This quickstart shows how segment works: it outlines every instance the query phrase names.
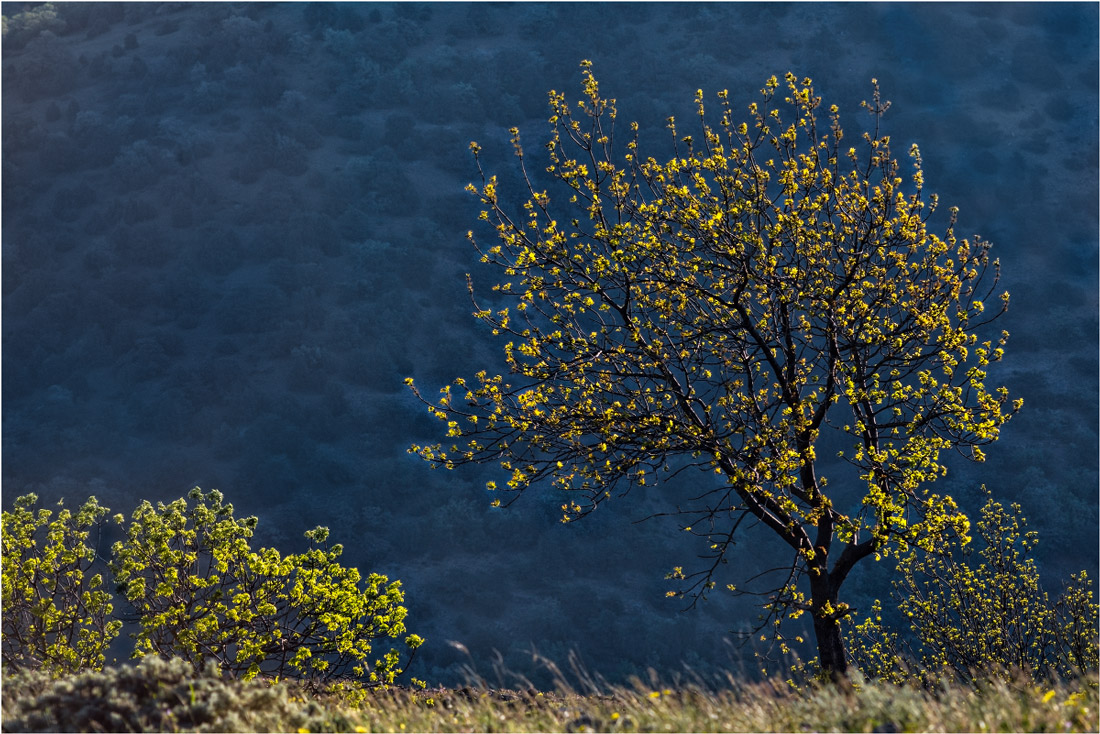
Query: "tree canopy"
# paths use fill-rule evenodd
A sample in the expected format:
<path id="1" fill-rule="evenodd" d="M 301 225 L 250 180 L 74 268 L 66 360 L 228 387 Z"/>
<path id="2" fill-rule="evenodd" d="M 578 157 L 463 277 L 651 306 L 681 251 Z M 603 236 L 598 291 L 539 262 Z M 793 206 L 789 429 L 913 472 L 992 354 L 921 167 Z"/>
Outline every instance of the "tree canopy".
<path id="1" fill-rule="evenodd" d="M 782 580 L 767 593 L 768 625 L 810 611 L 823 668 L 836 673 L 847 667 L 838 621 L 851 613 L 837 593 L 856 562 L 871 556 L 934 546 L 948 529 L 966 536 L 968 519 L 951 497 L 933 492 L 951 450 L 977 461 L 1023 402 L 986 383 L 988 366 L 1001 359 L 1008 332 L 982 337 L 982 328 L 1008 308 L 1008 293 L 998 293 L 999 268 L 985 239 L 957 237 L 954 207 L 940 236 L 928 228 L 939 201 L 925 194 L 920 151 L 911 146 L 912 172 L 906 181 L 879 124 L 887 108 L 874 81 L 869 130 L 849 146 L 837 106 L 824 107 L 810 79 L 771 77 L 738 123 L 728 91 L 718 93 L 718 125 L 708 123 L 702 89 L 695 96 L 701 134 L 685 135 L 669 117 L 673 156 L 661 163 L 640 150 L 638 123 L 630 123 L 625 145 L 618 141 L 616 100 L 603 97 L 589 62 L 582 62 L 584 98 L 573 107 L 562 93 L 550 91 L 549 189 L 539 188 L 515 127 L 510 134 L 528 191 L 521 212 L 503 205 L 496 176 L 485 174 L 478 144 L 470 143 L 483 180 L 470 188 L 484 205 L 480 217 L 496 229 L 490 245 L 469 234 L 482 259 L 501 274 L 488 308 L 473 294 L 477 317 L 503 340 L 507 375 L 483 371 L 443 387 L 428 409 L 447 425 L 448 445 L 414 445 L 411 450 L 439 467 L 498 462 L 508 475 L 505 491 L 518 493 L 543 482 L 563 492 L 563 521 L 576 521 L 632 485 L 651 485 L 693 467 L 705 472 L 696 495 L 668 507 L 685 531 L 706 542 L 700 561 L 673 570 L 678 595 L 699 598 L 715 587 L 738 530 L 763 525 L 790 547 Z M 838 460 L 820 454 L 823 446 L 839 447 Z"/>

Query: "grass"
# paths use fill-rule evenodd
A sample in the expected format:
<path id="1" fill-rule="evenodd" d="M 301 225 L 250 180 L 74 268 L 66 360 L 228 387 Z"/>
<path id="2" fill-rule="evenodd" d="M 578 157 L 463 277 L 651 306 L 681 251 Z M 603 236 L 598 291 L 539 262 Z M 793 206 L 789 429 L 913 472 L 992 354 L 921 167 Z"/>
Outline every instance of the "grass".
<path id="1" fill-rule="evenodd" d="M 747 683 L 731 677 L 717 688 L 693 684 L 668 687 L 637 681 L 628 686 L 606 686 L 581 692 L 562 684 L 554 691 L 487 688 L 484 684 L 421 690 L 399 687 L 376 691 L 331 690 L 317 695 L 292 682 L 241 682 L 220 679 L 213 673 L 195 678 L 182 664 L 145 660 L 137 667 L 123 667 L 51 681 L 35 673 L 4 677 L 3 727 L 4 731 L 107 731 L 480 732 L 843 731 L 886 732 L 931 731 L 1097 731 L 1098 683 L 1096 674 L 1048 685 L 996 682 L 977 689 L 963 685 L 934 690 L 861 682 L 853 686 L 809 685 L 798 691 L 785 681 Z"/>
<path id="2" fill-rule="evenodd" d="M 885 685 L 864 685 L 853 691 L 829 685 L 798 693 L 785 683 L 737 684 L 715 692 L 699 688 L 657 689 L 640 685 L 614 688 L 604 694 L 548 693 L 477 689 L 419 691 L 395 690 L 371 697 L 356 709 L 325 708 L 340 715 L 337 728 L 376 732 L 436 731 L 445 732 L 482 731 L 546 732 L 607 731 L 615 732 L 762 731 L 860 731 L 864 732 L 943 731 L 1096 731 L 1097 727 L 1097 688 L 1093 685 L 1060 684 L 1046 689 L 998 684 L 981 691 L 963 687 L 931 692 Z"/>

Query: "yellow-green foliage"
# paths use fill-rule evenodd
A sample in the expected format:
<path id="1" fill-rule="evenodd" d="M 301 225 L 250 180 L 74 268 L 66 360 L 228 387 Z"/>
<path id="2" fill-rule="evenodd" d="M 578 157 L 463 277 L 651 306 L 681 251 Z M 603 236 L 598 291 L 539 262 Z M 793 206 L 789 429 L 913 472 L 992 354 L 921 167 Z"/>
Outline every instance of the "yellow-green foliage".
<path id="1" fill-rule="evenodd" d="M 299 678 L 314 687 L 335 680 L 358 689 L 392 684 L 423 639 L 406 631 L 402 584 L 375 573 L 363 579 L 357 569 L 341 566 L 342 546 L 328 543 L 328 528 L 319 527 L 304 534 L 311 540 L 309 551 L 284 556 L 274 549 L 249 547 L 257 518 L 237 519 L 219 491 L 204 493 L 196 487 L 188 497 L 169 504 L 142 502 L 127 524 L 123 514 L 113 519 L 125 528 L 125 538 L 114 544 L 108 565 L 116 588 L 130 604 L 139 627 L 133 657 L 183 658 L 196 673 L 211 665 L 234 677 Z M 2 637 L 4 672 L 29 669 L 53 676 L 103 667 L 107 648 L 123 626 L 113 613 L 112 596 L 103 586 L 103 574 L 91 572 L 98 556 L 86 542 L 91 529 L 100 527 L 109 511 L 91 497 L 75 515 L 62 507 L 54 518 L 51 510 L 35 509 L 36 495 L 18 497 L 11 512 L 3 512 Z"/>
<path id="2" fill-rule="evenodd" d="M 896 601 L 915 638 L 915 645 L 904 642 L 904 636 L 883 626 L 880 603 L 876 601 L 870 616 L 851 630 L 853 658 L 867 676 L 898 683 L 909 681 L 934 682 L 945 676 L 967 680 L 1019 676 L 1037 680 L 1073 676 L 1098 669 L 1098 608 L 1090 580 L 1084 571 L 1076 575 L 1054 602 L 1041 587 L 1038 570 L 1031 554 L 1038 542 L 1037 533 L 1028 531 L 1018 504 L 1008 509 L 989 498 L 975 527 L 984 547 L 976 552 L 957 535 L 931 553 L 910 552 L 898 565 L 899 579 L 894 582 Z"/>
<path id="3" fill-rule="evenodd" d="M 934 548 L 945 531 L 967 532 L 968 520 L 951 498 L 933 493 L 932 483 L 946 471 L 941 453 L 959 449 L 978 462 L 1022 401 L 1010 402 L 1006 388 L 987 385 L 986 369 L 1002 357 L 1007 332 L 982 341 L 978 331 L 1007 307 L 1008 293 L 997 293 L 997 267 L 986 241 L 956 237 L 954 208 L 942 236 L 927 228 L 938 198 L 925 195 L 920 151 L 913 145 L 907 184 L 878 123 L 888 106 L 874 89 L 871 132 L 849 146 L 836 105 L 824 108 L 809 79 L 771 77 L 738 123 L 728 91 L 718 92 L 718 126 L 707 123 L 702 89 L 695 94 L 701 134 L 685 136 L 669 117 L 673 155 L 663 163 L 639 150 L 637 122 L 622 147 L 615 100 L 602 97 L 588 61 L 583 63 L 584 99 L 572 107 L 561 93 L 550 92 L 549 191 L 534 185 L 517 129 L 510 133 L 531 197 L 519 213 L 504 209 L 495 175 L 470 188 L 485 206 L 479 217 L 495 227 L 495 242 L 476 247 L 501 276 L 493 290 L 508 307 L 477 308 L 476 316 L 502 338 L 509 377 L 486 371 L 444 387 L 428 408 L 445 426 L 451 445 L 413 446 L 411 450 L 436 466 L 499 462 L 514 493 L 543 481 L 565 492 L 563 521 L 589 513 L 626 484 L 649 484 L 689 463 L 710 474 L 695 500 L 675 507 L 684 531 L 705 539 L 710 555 L 692 572 L 677 567 L 669 577 L 682 583 L 671 594 L 705 595 L 714 585 L 743 519 L 767 528 L 791 547 L 793 560 L 769 606 L 776 627 L 783 617 L 811 612 L 827 670 L 843 668 L 838 621 L 850 612 L 836 595 L 855 562 L 913 547 Z M 845 442 L 838 485 L 861 492 L 836 504 L 815 449 L 824 431 Z"/>
<path id="4" fill-rule="evenodd" d="M 74 514 L 60 503 L 56 516 L 48 509 L 36 509 L 37 495 L 29 494 L 16 499 L 13 510 L 2 512 L 2 658 L 5 672 L 27 668 L 54 675 L 85 669 L 101 669 L 104 663 L 106 650 L 121 628 L 121 622 L 112 618 L 111 594 L 103 589 L 102 575 L 91 572 L 97 553 L 87 543 L 91 530 L 98 530 L 107 511 L 92 497 Z"/>
<path id="5" fill-rule="evenodd" d="M 252 550 L 249 543 L 257 518 L 237 519 L 219 491 L 204 493 L 197 488 L 190 493 L 191 507 L 184 498 L 167 505 L 144 502 L 135 510 L 126 529 L 126 539 L 115 544 L 111 566 L 120 591 L 134 608 L 141 623 L 134 655 L 180 656 L 200 672 L 210 660 L 232 675 L 250 679 L 262 673 L 274 677 L 295 676 L 315 683 L 350 678 L 373 686 L 391 684 L 406 664 L 397 648 L 376 652 L 375 645 L 402 641 L 409 653 L 421 644 L 419 636 L 406 634 L 401 583 L 372 573 L 361 587 L 359 571 L 338 564 L 343 546 L 327 544 L 328 528 L 317 528 L 306 533 L 312 544 L 308 552 L 283 556 L 273 549 Z"/>

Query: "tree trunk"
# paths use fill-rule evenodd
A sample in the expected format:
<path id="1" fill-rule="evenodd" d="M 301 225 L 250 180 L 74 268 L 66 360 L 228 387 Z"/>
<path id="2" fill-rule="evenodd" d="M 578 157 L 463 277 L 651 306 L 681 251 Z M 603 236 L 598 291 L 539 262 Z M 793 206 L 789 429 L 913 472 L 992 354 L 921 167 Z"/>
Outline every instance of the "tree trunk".
<path id="1" fill-rule="evenodd" d="M 823 672 L 835 681 L 846 681 L 848 664 L 839 620 L 836 614 L 836 610 L 839 585 L 832 582 L 827 572 L 823 572 L 819 575 L 811 577 L 812 615 L 815 637 L 818 645 L 819 659 Z M 831 609 L 832 613 L 827 613 L 825 609 Z"/>
<path id="2" fill-rule="evenodd" d="M 818 645 L 819 657 L 822 669 L 833 679 L 847 678 L 847 660 L 839 622 L 834 618 L 824 618 L 818 614 L 815 608 L 813 619 L 814 630 Z"/>

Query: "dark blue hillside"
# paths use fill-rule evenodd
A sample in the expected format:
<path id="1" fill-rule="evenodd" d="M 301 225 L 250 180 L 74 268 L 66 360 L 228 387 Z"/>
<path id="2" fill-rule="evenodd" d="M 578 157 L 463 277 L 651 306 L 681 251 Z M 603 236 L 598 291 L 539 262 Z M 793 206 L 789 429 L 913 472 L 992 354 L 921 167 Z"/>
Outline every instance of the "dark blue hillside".
<path id="1" fill-rule="evenodd" d="M 650 155 L 667 156 L 665 118 L 672 113 L 691 129 L 694 92 L 726 89 L 740 111 L 771 74 L 811 75 L 828 103 L 839 104 L 850 137 L 861 129 L 872 76 L 894 104 L 885 121 L 899 154 L 920 143 L 928 188 L 960 209 L 960 233 L 992 239 L 1013 305 L 998 327 L 1012 332 L 1005 361 L 990 377 L 1027 401 L 983 466 L 960 463 L 944 484 L 976 512 L 983 482 L 1001 497 L 1018 501 L 1043 540 L 1039 552 L 1047 580 L 1097 567 L 1098 405 L 1098 12 L 1095 4 L 311 3 L 4 3 L 2 119 L 3 493 L 81 500 L 92 493 L 113 510 L 127 512 L 141 499 L 172 500 L 196 485 L 222 489 L 241 515 L 259 515 L 261 542 L 289 550 L 305 546 L 302 530 L 324 523 L 347 549 L 346 562 L 404 580 L 412 630 L 429 639 L 411 672 L 431 682 L 456 683 L 469 659 L 445 641 L 464 643 L 480 672 L 490 673 L 495 649 L 509 669 L 528 672 L 531 648 L 561 663 L 574 648 L 589 667 L 617 681 L 643 669 L 708 671 L 742 663 L 728 633 L 751 625 L 754 609 L 719 595 L 690 613 L 664 597 L 664 574 L 698 555 L 669 522 L 632 522 L 663 507 L 661 489 L 641 489 L 576 526 L 558 524 L 560 498 L 531 493 L 507 511 L 489 509 L 485 474 L 433 472 L 405 451 L 411 443 L 439 441 L 439 428 L 402 385 L 407 375 L 427 389 L 503 362 L 498 345 L 475 327 L 463 275 L 490 285 L 464 235 L 477 223 L 478 203 L 462 190 L 477 175 L 467 144 L 477 139 L 508 200 L 521 201 L 507 129 L 520 127 L 533 170 L 547 131 L 546 92 L 553 88 L 579 99 L 579 61 L 591 58 L 604 92 L 619 99 L 620 119 L 638 120 Z M 777 548 L 747 539 L 744 569 L 768 562 Z M 887 594 L 880 572 L 853 581 L 864 599 Z"/>

